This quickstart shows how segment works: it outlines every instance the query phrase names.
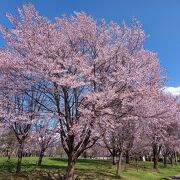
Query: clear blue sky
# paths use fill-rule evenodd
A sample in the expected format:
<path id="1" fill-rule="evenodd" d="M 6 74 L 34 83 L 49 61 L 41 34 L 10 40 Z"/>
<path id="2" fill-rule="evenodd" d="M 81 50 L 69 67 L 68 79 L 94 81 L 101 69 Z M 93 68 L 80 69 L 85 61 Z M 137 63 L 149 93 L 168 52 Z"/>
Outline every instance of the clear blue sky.
<path id="1" fill-rule="evenodd" d="M 180 86 L 180 0 L 28 0 L 0 0 L 0 24 L 5 24 L 3 25 L 10 26 L 7 20 L 4 13 L 9 12 L 13 14 L 17 14 L 17 7 L 29 2 L 35 5 L 40 14 L 48 17 L 51 19 L 56 16 L 59 16 L 63 14 L 71 14 L 75 11 L 84 11 L 96 18 L 103 18 L 108 21 L 113 20 L 119 24 L 123 20 L 129 24 L 130 24 L 132 17 L 136 17 L 141 23 L 146 33 L 149 37 L 146 41 L 145 46 L 146 48 L 156 52 L 158 52 L 161 64 L 167 71 L 168 77 L 167 86 Z M 4 41 L 0 37 L 0 44 L 2 45 Z"/>

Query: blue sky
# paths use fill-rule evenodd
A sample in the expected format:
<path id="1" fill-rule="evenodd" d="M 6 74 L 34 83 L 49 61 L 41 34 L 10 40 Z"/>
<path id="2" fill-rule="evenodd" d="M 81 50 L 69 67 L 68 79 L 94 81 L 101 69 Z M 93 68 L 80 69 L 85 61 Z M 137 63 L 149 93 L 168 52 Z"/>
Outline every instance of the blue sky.
<path id="1" fill-rule="evenodd" d="M 59 16 L 63 14 L 71 14 L 75 11 L 84 11 L 96 18 L 103 18 L 108 21 L 112 20 L 120 24 L 124 19 L 129 25 L 133 17 L 136 17 L 141 23 L 146 33 L 149 37 L 145 43 L 145 48 L 157 52 L 160 60 L 161 65 L 166 69 L 168 76 L 167 86 L 180 87 L 180 0 L 28 0 L 0 0 L 0 24 L 7 26 L 9 26 L 9 23 L 5 16 L 6 11 L 16 15 L 17 13 L 17 7 L 29 2 L 35 5 L 40 14 L 48 17 L 52 20 L 55 16 Z M 4 41 L 0 37 L 0 45 L 2 45 Z"/>

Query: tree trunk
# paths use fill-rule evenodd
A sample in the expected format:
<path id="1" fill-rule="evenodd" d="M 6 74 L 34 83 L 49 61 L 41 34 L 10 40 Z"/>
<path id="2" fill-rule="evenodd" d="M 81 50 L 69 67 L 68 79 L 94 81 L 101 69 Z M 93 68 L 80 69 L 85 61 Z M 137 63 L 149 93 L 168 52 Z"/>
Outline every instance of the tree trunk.
<path id="1" fill-rule="evenodd" d="M 166 169 L 167 165 L 167 156 L 168 155 L 164 154 L 164 166 Z"/>
<path id="2" fill-rule="evenodd" d="M 114 155 L 112 155 L 113 165 L 116 165 L 116 156 Z"/>
<path id="3" fill-rule="evenodd" d="M 117 162 L 116 176 L 120 176 L 121 163 L 122 153 L 123 152 L 120 152 Z"/>
<path id="4" fill-rule="evenodd" d="M 75 164 L 75 160 L 73 160 L 70 156 L 68 159 L 68 167 L 67 168 L 65 180 L 73 180 L 74 178 L 74 172 Z"/>
<path id="5" fill-rule="evenodd" d="M 7 154 L 8 160 L 6 161 L 9 161 L 11 156 L 10 152 L 8 151 L 10 150 L 7 150 Z"/>
<path id="6" fill-rule="evenodd" d="M 173 155 L 171 155 L 170 160 L 171 165 L 173 165 Z"/>
<path id="7" fill-rule="evenodd" d="M 158 157 L 156 153 L 154 156 L 153 163 L 153 167 L 154 169 L 158 169 Z"/>
<path id="8" fill-rule="evenodd" d="M 130 164 L 129 161 L 129 152 L 130 151 L 126 150 L 126 164 Z"/>
<path id="9" fill-rule="evenodd" d="M 41 166 L 43 157 L 44 157 L 44 151 L 41 151 L 39 156 L 38 165 L 39 166 Z"/>
<path id="10" fill-rule="evenodd" d="M 23 143 L 21 143 L 19 144 L 18 155 L 18 160 L 16 169 L 16 173 L 19 173 L 21 170 L 21 166 L 23 151 Z"/>
<path id="11" fill-rule="evenodd" d="M 135 161 L 137 173 L 139 171 L 138 162 L 138 158 L 136 156 Z"/>
<path id="12" fill-rule="evenodd" d="M 82 157 L 86 159 L 87 157 L 87 153 L 88 152 L 84 151 L 82 156 L 84 156 Z"/>
<path id="13" fill-rule="evenodd" d="M 6 152 L 6 156 L 9 157 L 9 150 L 7 148 Z"/>
<path id="14" fill-rule="evenodd" d="M 153 167 L 154 169 L 158 169 L 158 152 L 157 147 L 155 144 L 153 147 Z"/>
<path id="15" fill-rule="evenodd" d="M 177 155 L 175 151 L 174 155 L 175 159 L 175 164 L 178 165 Z"/>

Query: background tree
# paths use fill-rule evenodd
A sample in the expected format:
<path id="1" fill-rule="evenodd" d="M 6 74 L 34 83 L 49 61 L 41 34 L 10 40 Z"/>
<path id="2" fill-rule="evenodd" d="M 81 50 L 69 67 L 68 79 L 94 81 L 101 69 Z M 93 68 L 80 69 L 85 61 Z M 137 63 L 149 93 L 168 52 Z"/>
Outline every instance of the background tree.
<path id="1" fill-rule="evenodd" d="M 42 160 L 44 156 L 45 151 L 50 147 L 52 147 L 56 145 L 59 140 L 58 127 L 57 122 L 56 122 L 52 119 L 48 120 L 42 119 L 44 120 L 38 120 L 35 124 L 35 132 L 32 133 L 32 137 L 31 142 L 36 142 L 37 146 L 39 146 L 39 156 L 38 165 L 39 167 L 42 163 Z"/>
<path id="2" fill-rule="evenodd" d="M 0 141 L 1 147 L 0 145 L 0 150 L 2 153 L 3 154 L 8 157 L 8 161 L 10 159 L 12 154 L 15 154 L 15 152 L 17 145 L 17 140 L 14 133 L 11 129 L 4 127 L 6 128 L 1 127 L 3 131 L 1 134 Z"/>

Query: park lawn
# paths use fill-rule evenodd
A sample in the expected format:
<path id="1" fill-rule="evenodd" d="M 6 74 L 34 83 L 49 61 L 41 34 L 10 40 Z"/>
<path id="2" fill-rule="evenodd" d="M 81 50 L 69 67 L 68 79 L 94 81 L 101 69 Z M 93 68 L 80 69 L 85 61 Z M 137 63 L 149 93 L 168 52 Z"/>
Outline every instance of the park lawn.
<path id="1" fill-rule="evenodd" d="M 62 158 L 55 158 L 45 157 L 43 161 L 43 165 L 40 167 L 36 167 L 37 157 L 24 157 L 22 164 L 22 173 L 18 175 L 15 174 L 16 158 L 12 158 L 8 163 L 6 157 L 0 157 L 0 180 L 11 180 L 15 179 L 19 180 L 32 179 L 32 180 L 37 179 L 62 179 L 63 175 L 64 175 L 67 164 L 67 160 Z M 157 180 L 180 174 L 180 166 L 175 166 L 168 165 L 167 169 L 162 167 L 164 166 L 159 162 L 159 169 L 160 170 L 156 171 L 152 169 L 152 162 L 139 162 L 139 166 L 138 171 L 132 161 L 132 163 L 125 172 L 125 164 L 122 165 L 122 172 L 121 177 L 125 180 Z M 83 159 L 79 159 L 76 165 L 75 172 L 77 179 L 83 179 L 87 180 L 89 179 L 106 180 L 110 179 L 111 180 L 120 179 L 114 175 L 116 170 L 115 166 L 113 166 L 109 160 L 105 160 Z"/>

